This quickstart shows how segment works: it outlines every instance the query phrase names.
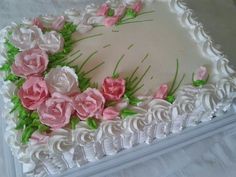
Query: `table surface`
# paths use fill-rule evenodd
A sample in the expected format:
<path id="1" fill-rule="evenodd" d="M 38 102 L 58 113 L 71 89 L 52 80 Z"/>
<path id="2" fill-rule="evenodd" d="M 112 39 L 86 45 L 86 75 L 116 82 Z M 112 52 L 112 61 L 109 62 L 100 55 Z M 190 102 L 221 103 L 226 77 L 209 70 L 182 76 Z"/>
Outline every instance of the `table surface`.
<path id="1" fill-rule="evenodd" d="M 145 176 L 150 177 L 221 177 L 236 177 L 236 126 L 233 128 L 200 141 L 169 153 L 162 155 L 115 173 L 105 176 L 108 177 L 141 177 Z M 236 67 L 236 52 L 235 48 L 236 34 L 236 0 L 186 0 L 187 5 L 194 10 L 194 13 L 203 24 L 207 33 L 211 36 L 217 47 L 229 58 L 231 63 Z M 7 25 L 12 21 L 19 22 L 22 17 L 31 17 L 43 14 L 59 14 L 68 8 L 77 7 L 82 7 L 86 3 L 94 2 L 94 0 L 19 0 L 0 0 L 0 29 Z M 3 152 L 0 145 L 0 177 L 4 177 L 5 175 L 6 169 L 4 169 Z M 2 134 L 0 134 L 1 141 L 3 138 Z M 98 4 L 99 0 L 96 1 Z"/>

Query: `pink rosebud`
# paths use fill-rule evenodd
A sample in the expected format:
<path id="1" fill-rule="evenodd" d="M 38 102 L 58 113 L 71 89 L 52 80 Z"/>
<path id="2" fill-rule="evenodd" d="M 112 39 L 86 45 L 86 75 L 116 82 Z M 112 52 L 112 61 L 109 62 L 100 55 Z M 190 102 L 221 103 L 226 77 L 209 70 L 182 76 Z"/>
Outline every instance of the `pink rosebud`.
<path id="1" fill-rule="evenodd" d="M 40 49 L 30 49 L 17 54 L 14 62 L 12 66 L 12 71 L 15 75 L 23 77 L 26 77 L 32 75 L 39 75 L 43 73 L 47 68 L 48 62 L 48 56 L 45 52 Z"/>
<path id="2" fill-rule="evenodd" d="M 32 24 L 36 26 L 41 29 L 43 29 L 44 28 L 43 23 L 40 18 L 37 17 L 33 19 Z"/>
<path id="3" fill-rule="evenodd" d="M 126 7 L 122 5 L 119 5 L 121 6 L 118 6 L 117 10 L 116 8 L 115 11 L 114 16 L 116 16 L 120 18 L 123 17 L 124 14 L 126 10 Z"/>
<path id="4" fill-rule="evenodd" d="M 109 27 L 110 27 L 114 25 L 119 21 L 119 17 L 118 16 L 115 16 L 111 17 L 106 17 L 104 20 L 104 26 Z"/>
<path id="5" fill-rule="evenodd" d="M 107 14 L 109 10 L 109 5 L 106 3 L 105 3 L 101 5 L 98 10 L 96 14 L 98 16 L 107 16 Z"/>
<path id="6" fill-rule="evenodd" d="M 60 16 L 55 19 L 55 20 L 52 24 L 52 29 L 57 31 L 61 30 L 64 26 L 65 22 L 65 20 L 64 16 Z"/>
<path id="7" fill-rule="evenodd" d="M 101 115 L 103 111 L 105 102 L 105 99 L 99 90 L 90 88 L 88 88 L 82 93 L 74 97 L 73 102 L 73 106 L 76 111 L 78 116 L 81 120 L 85 120 L 90 117 L 101 118 Z"/>
<path id="8" fill-rule="evenodd" d="M 142 9 L 142 3 L 143 2 L 139 1 L 137 2 L 132 5 L 132 9 L 137 13 L 139 13 Z"/>
<path id="9" fill-rule="evenodd" d="M 71 104 L 72 100 L 68 97 L 64 95 L 57 93 L 53 93 L 51 98 L 48 99 L 43 103 L 39 106 L 38 111 L 40 118 L 41 123 L 46 125 L 52 128 L 52 129 L 56 129 L 61 128 L 68 124 L 70 120 L 70 118 L 73 112 L 73 108 Z"/>
<path id="10" fill-rule="evenodd" d="M 22 105 L 26 108 L 30 110 L 35 110 L 47 99 L 49 94 L 47 86 L 45 81 L 40 77 L 34 77 L 32 76 L 27 79 L 23 85 L 19 90 L 18 94 L 20 98 Z"/>
<path id="11" fill-rule="evenodd" d="M 208 76 L 208 72 L 206 67 L 204 66 L 200 66 L 197 70 L 195 74 L 194 78 L 195 82 L 197 80 L 206 80 Z"/>
<path id="12" fill-rule="evenodd" d="M 168 92 L 168 85 L 166 84 L 162 84 L 155 94 L 154 98 L 159 99 L 166 99 Z"/>
<path id="13" fill-rule="evenodd" d="M 103 94 L 106 100 L 112 101 L 116 101 L 120 100 L 123 95 L 124 95 L 125 91 L 125 80 L 123 79 L 118 79 L 120 78 L 116 79 L 111 77 L 106 77 L 104 81 L 102 86 Z"/>
<path id="14" fill-rule="evenodd" d="M 108 120 L 113 120 L 119 116 L 119 110 L 118 112 L 115 108 L 111 107 L 108 107 L 104 109 L 103 114 L 103 119 Z"/>

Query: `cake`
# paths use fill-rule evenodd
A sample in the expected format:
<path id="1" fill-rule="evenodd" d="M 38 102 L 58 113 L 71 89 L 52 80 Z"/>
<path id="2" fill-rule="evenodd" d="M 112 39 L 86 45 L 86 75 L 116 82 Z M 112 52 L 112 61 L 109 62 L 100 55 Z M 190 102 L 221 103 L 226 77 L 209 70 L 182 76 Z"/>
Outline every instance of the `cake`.
<path id="1" fill-rule="evenodd" d="M 69 9 L 59 16 L 41 16 L 30 19 L 23 19 L 21 24 L 13 24 L 1 30 L 0 41 L 0 48 L 1 78 L 4 83 L 1 87 L 4 106 L 3 116 L 7 124 L 5 136 L 14 156 L 23 164 L 24 173 L 29 176 L 43 176 L 59 174 L 70 168 L 78 167 L 110 155 L 115 158 L 115 154 L 143 143 L 151 143 L 162 139 L 171 134 L 179 133 L 184 129 L 212 119 L 224 114 L 230 107 L 236 95 L 236 82 L 235 71 L 229 67 L 227 58 L 218 50 L 214 46 L 210 37 L 204 32 L 203 25 L 192 18 L 192 12 L 186 7 L 182 1 L 176 0 L 157 1 L 153 2 L 134 0 L 113 0 L 97 6 L 90 3 L 81 13 L 76 9 Z"/>

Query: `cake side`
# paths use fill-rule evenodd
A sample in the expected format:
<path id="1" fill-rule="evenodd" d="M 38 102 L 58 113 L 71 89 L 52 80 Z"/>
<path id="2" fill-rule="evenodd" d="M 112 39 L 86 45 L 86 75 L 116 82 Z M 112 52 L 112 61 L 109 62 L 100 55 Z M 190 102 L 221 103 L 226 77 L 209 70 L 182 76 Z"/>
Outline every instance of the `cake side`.
<path id="1" fill-rule="evenodd" d="M 125 148 L 130 148 L 135 145 L 145 142 L 149 143 L 156 138 L 162 138 L 171 133 L 175 133 L 179 132 L 186 127 L 196 125 L 202 121 L 207 121 L 227 110 L 235 96 L 235 73 L 228 65 L 228 60 L 218 51 L 214 48 L 210 38 L 205 34 L 201 24 L 193 20 L 191 12 L 182 2 L 173 0 L 168 2 L 172 11 L 177 14 L 181 22 L 190 32 L 206 56 L 211 59 L 213 64 L 212 69 L 216 76 L 211 78 L 211 84 L 206 84 L 200 88 L 189 85 L 182 86 L 176 94 L 176 99 L 173 104 L 161 99 L 154 99 L 150 96 L 142 97 L 146 100 L 138 106 L 132 107 L 138 114 L 128 119 L 123 120 L 105 121 L 101 123 L 99 128 L 95 131 L 88 128 L 86 124 L 80 122 L 75 130 L 61 129 L 54 131 L 47 141 L 47 143 L 43 142 L 29 145 L 22 145 L 19 138 L 20 134 L 15 129 L 17 121 L 17 116 L 13 114 L 9 115 L 8 112 L 12 109 L 9 98 L 14 91 L 14 85 L 6 81 L 2 89 L 6 91 L 3 96 L 6 108 L 5 116 L 8 123 L 8 130 L 6 134 L 7 140 L 16 156 L 24 163 L 25 170 L 29 175 L 42 176 L 48 174 L 55 174 L 68 168 L 82 165 L 90 161 L 94 161 L 106 155 L 112 155 Z"/>

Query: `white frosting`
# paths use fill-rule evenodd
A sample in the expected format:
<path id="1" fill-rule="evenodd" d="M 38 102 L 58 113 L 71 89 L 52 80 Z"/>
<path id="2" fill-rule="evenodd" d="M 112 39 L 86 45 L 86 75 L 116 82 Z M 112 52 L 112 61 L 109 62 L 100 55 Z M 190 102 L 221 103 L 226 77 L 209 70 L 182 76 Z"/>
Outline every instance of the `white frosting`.
<path id="1" fill-rule="evenodd" d="M 21 145 L 20 140 L 21 132 L 15 130 L 17 119 L 17 113 L 8 115 L 13 106 L 10 102 L 10 98 L 15 89 L 14 85 L 1 79 L 1 96 L 3 99 L 4 111 L 2 114 L 6 121 L 7 125 L 5 137 L 13 153 L 23 164 L 25 174 L 43 177 L 49 174 L 58 174 L 69 168 L 86 164 L 87 162 L 94 161 L 101 158 L 105 155 L 111 155 L 116 153 L 123 148 L 130 148 L 135 145 L 143 142 L 150 143 L 156 138 L 164 138 L 170 133 L 176 133 L 189 126 L 194 126 L 203 121 L 207 121 L 221 114 L 228 109 L 236 95 L 236 82 L 235 71 L 229 67 L 228 60 L 213 45 L 210 37 L 204 31 L 202 24 L 196 21 L 192 16 L 192 12 L 179 0 L 170 0 L 159 3 L 168 3 L 171 10 L 177 15 L 180 20 L 182 25 L 189 31 L 192 37 L 201 49 L 202 53 L 206 56 L 211 59 L 210 65 L 211 71 L 215 76 L 210 80 L 211 84 L 196 88 L 191 85 L 186 84 L 180 88 L 176 94 L 176 98 L 175 103 L 171 104 L 163 100 L 154 99 L 150 96 L 144 97 L 145 101 L 132 109 L 136 110 L 138 114 L 124 120 L 106 121 L 102 122 L 96 131 L 90 130 L 84 122 L 80 122 L 75 130 L 63 129 L 53 132 L 48 139 L 48 141 L 29 145 Z M 96 11 L 96 7 L 92 5 L 86 8 L 85 12 L 80 13 L 76 10 L 69 10 L 65 12 L 66 19 L 78 25 L 78 30 L 85 32 L 92 29 L 92 26 L 88 24 L 98 23 L 93 17 Z M 35 39 L 35 27 L 26 27 L 23 31 L 13 25 L 13 28 L 17 29 L 11 41 L 16 45 L 20 44 L 22 50 L 33 47 Z M 0 59 L 1 64 L 5 59 L 5 49 L 3 44 L 7 33 L 12 28 L 8 28 L 0 31 Z M 54 18 L 53 16 L 42 16 L 41 18 L 45 24 L 50 25 Z M 18 38 L 20 33 L 26 34 L 23 40 Z M 55 48 L 59 47 L 48 47 L 48 51 L 55 52 Z M 133 0 L 125 0 L 124 3 L 132 4 Z M 19 44 L 19 39 L 24 42 Z"/>

